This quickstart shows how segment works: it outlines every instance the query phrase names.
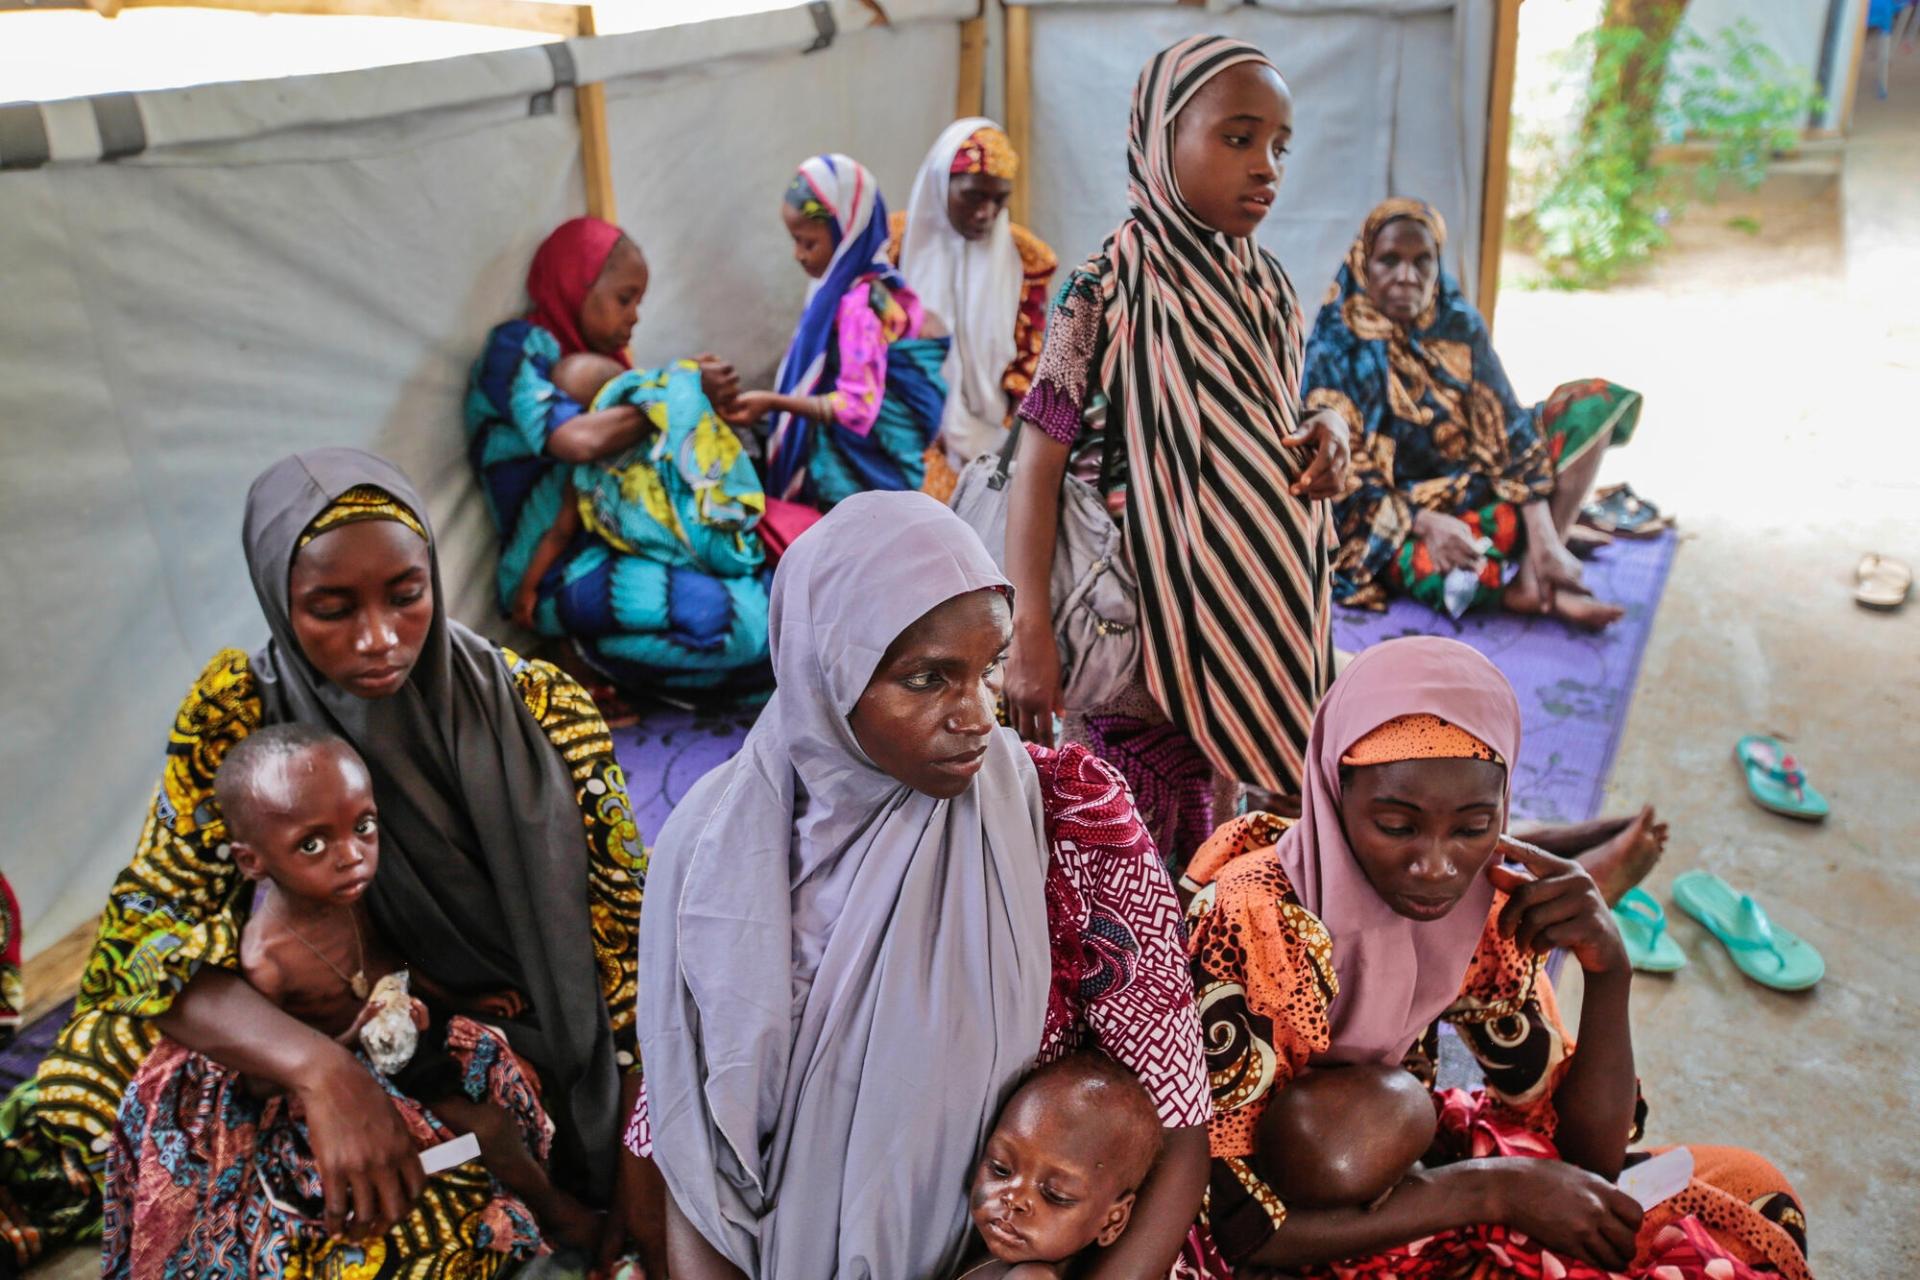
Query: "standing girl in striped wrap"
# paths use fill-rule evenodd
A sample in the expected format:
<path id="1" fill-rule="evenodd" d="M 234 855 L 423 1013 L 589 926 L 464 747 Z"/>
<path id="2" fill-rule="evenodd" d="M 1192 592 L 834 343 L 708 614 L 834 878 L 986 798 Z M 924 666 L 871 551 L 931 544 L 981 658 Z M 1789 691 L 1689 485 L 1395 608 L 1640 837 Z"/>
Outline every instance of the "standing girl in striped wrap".
<path id="1" fill-rule="evenodd" d="M 1036 429 L 1024 443 L 1008 513 L 1008 572 L 1018 592 L 1005 692 L 1012 723 L 1029 741 L 1052 743 L 1055 713 L 1071 710 L 1065 731 L 1123 772 L 1162 852 L 1178 866 L 1199 847 L 1243 783 L 1292 795 L 1315 704 L 1331 678 L 1329 595 L 1332 524 L 1327 502 L 1347 480 L 1348 429 L 1333 413 L 1300 420 L 1303 325 L 1293 289 L 1278 261 L 1252 238 L 1274 202 L 1292 133 L 1291 95 L 1272 62 L 1250 44 L 1204 35 L 1167 48 L 1148 63 L 1134 91 L 1129 148 L 1129 217 L 1067 281 L 1054 304 L 1039 369 L 1018 415 Z M 1099 708 L 1065 708 L 1048 591 L 1064 475 L 1069 466 L 1106 496 L 1109 511 L 1123 525 L 1139 582 L 1145 656 L 1139 681 Z"/>

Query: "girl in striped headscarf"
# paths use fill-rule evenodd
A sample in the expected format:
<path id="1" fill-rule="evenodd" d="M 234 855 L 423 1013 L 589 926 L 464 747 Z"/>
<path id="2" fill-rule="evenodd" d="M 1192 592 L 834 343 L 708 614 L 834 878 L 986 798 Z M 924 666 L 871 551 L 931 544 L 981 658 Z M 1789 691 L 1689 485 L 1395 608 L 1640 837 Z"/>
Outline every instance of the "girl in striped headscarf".
<path id="1" fill-rule="evenodd" d="M 1019 592 L 1006 693 L 1015 725 L 1029 740 L 1051 741 L 1055 713 L 1070 710 L 1066 731 L 1124 772 L 1166 855 L 1182 862 L 1211 831 L 1215 807 L 1243 783 L 1294 794 L 1314 706 L 1332 674 L 1328 610 L 1332 529 L 1327 500 L 1344 485 L 1348 464 L 1347 427 L 1331 412 L 1300 420 L 1302 325 L 1294 292 L 1279 262 L 1252 239 L 1274 202 L 1291 136 L 1292 100 L 1276 68 L 1257 48 L 1222 36 L 1192 37 L 1160 53 L 1145 68 L 1134 92 L 1129 149 L 1131 215 L 1067 281 L 1055 304 L 1034 386 L 1018 411 L 1039 437 L 1023 444 L 1008 519 L 1009 574 Z M 1114 517 L 1123 523 L 1138 579 L 1145 645 L 1141 680 L 1112 704 L 1064 709 L 1048 591 L 1063 474 L 1068 464 L 1105 494 Z"/>
<path id="2" fill-rule="evenodd" d="M 800 265 L 810 279 L 806 305 L 772 390 L 743 392 L 726 412 L 729 421 L 742 426 L 770 417 L 774 420 L 767 455 L 768 496 L 827 508 L 859 491 L 918 489 L 924 480 L 924 455 L 940 427 L 947 391 L 943 370 L 950 344 L 944 325 L 924 311 L 918 297 L 887 259 L 888 214 L 873 174 L 852 158 L 838 153 L 813 157 L 801 165 L 788 187 L 780 209 Z"/>

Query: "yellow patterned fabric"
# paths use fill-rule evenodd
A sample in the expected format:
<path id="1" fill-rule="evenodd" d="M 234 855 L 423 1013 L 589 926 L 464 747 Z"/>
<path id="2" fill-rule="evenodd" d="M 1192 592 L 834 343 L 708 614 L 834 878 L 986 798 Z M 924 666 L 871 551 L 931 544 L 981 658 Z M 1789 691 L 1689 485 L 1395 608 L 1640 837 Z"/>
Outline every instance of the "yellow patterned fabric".
<path id="1" fill-rule="evenodd" d="M 169 734 L 162 776 L 132 859 L 111 888 L 73 1016 L 36 1074 L 0 1111 L 0 1239 L 11 1239 L 24 1262 L 40 1250 L 97 1231 L 104 1158 L 122 1093 L 160 1036 L 150 1019 L 166 1011 L 185 982 L 205 963 L 237 971 L 239 938 L 250 906 L 249 884 L 234 865 L 211 784 L 228 749 L 265 721 L 247 654 L 230 648 L 214 656 L 183 700 Z M 635 1031 L 637 931 L 646 867 L 645 851 L 610 734 L 593 701 L 576 681 L 550 664 L 501 651 L 524 703 L 569 766 L 588 839 L 590 915 L 599 976 L 622 1069 L 639 1072 Z"/>
<path id="2" fill-rule="evenodd" d="M 416 515 L 384 490 L 374 486 L 361 486 L 346 491 L 315 519 L 298 540 L 297 547 L 303 547 L 321 535 L 340 526 L 366 520 L 387 520 L 400 523 L 425 540 L 430 539 Z"/>

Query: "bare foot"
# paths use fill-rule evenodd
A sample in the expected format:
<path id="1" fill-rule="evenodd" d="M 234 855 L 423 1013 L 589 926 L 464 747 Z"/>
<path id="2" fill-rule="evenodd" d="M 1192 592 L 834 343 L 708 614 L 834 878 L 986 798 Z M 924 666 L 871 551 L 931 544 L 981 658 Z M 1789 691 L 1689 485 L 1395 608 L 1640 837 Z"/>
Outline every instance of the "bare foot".
<path id="1" fill-rule="evenodd" d="M 1515 613 L 1537 615 L 1543 612 L 1544 599 L 1531 575 L 1523 567 L 1522 572 L 1503 589 L 1501 597 L 1502 608 Z"/>
<path id="2" fill-rule="evenodd" d="M 1603 630 L 1624 616 L 1626 610 L 1620 605 L 1601 601 L 1590 595 L 1561 590 L 1554 593 L 1551 610 L 1553 615 L 1574 626 L 1593 631 Z"/>
<path id="3" fill-rule="evenodd" d="M 1616 904 L 1625 893 L 1640 882 L 1658 862 L 1664 851 L 1668 837 L 1668 825 L 1658 821 L 1653 805 L 1647 805 L 1615 835 L 1578 856 L 1577 860 L 1593 877 L 1609 905 Z"/>

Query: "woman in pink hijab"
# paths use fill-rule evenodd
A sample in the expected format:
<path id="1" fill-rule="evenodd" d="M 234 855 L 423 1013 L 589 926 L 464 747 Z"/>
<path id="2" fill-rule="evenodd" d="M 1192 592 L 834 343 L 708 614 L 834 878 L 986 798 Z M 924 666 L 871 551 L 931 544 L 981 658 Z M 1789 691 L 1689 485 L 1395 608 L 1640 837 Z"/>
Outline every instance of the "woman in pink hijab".
<path id="1" fill-rule="evenodd" d="M 1487 659 L 1455 640 L 1418 636 L 1364 651 L 1336 681 L 1316 713 L 1305 757 L 1302 818 L 1293 824 L 1260 812 L 1227 823 L 1197 854 L 1187 873 L 1189 950 L 1215 1094 L 1209 1211 L 1177 1273 L 1186 1276 L 1497 1277 L 1807 1277 L 1803 1210 L 1784 1178 L 1758 1155 L 1726 1148 L 1695 1148 L 1693 1181 L 1648 1213 L 1612 1180 L 1646 1156 L 1626 1151 L 1642 1119 L 1627 1017 L 1631 970 L 1601 893 L 1582 866 L 1506 836 L 1510 767 L 1520 753 L 1521 717 L 1511 685 Z M 1410 1086 L 1400 1067 L 1433 1089 L 1441 1019 L 1452 1023 L 1485 1072 L 1484 1089 L 1435 1091 L 1438 1134 L 1422 1165 L 1432 1119 L 1394 1105 Z M 1378 1157 L 1383 1133 L 1409 1119 L 1424 1123 L 1392 1172 L 1358 1201 L 1335 1204 L 1328 1185 Z M 1586 973 L 1577 1043 L 1562 1024 L 1542 961 L 1563 948 Z"/>

